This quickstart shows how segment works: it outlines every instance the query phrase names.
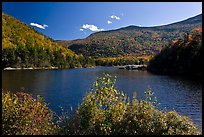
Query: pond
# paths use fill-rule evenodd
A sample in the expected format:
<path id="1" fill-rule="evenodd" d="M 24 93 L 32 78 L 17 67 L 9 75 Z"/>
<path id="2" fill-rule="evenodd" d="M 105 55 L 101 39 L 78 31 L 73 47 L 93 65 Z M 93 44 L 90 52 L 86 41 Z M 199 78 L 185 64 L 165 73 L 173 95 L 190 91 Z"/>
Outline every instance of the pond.
<path id="1" fill-rule="evenodd" d="M 146 71 L 128 70 L 122 70 L 115 67 L 97 67 L 95 68 L 66 69 L 60 70 L 30 70 L 2 71 L 2 90 L 10 90 L 11 92 L 22 91 L 26 92 L 31 93 L 35 96 L 37 95 L 41 95 L 49 105 L 50 108 L 58 114 L 61 112 L 61 107 L 65 110 L 70 110 L 71 105 L 75 110 L 81 102 L 86 93 L 91 87 L 98 77 L 103 76 L 103 73 L 106 72 L 112 75 L 117 77 L 116 86 L 117 90 L 121 90 L 132 98 L 133 92 L 136 92 L 137 98 L 140 99 L 145 99 L 144 91 L 149 88 L 151 88 L 157 98 L 158 102 L 160 103 L 159 108 L 160 110 L 165 108 L 168 110 L 176 110 L 179 114 L 189 116 L 202 130 L 202 84 L 198 82 L 193 81 L 178 77 L 155 75 L 150 73 Z"/>

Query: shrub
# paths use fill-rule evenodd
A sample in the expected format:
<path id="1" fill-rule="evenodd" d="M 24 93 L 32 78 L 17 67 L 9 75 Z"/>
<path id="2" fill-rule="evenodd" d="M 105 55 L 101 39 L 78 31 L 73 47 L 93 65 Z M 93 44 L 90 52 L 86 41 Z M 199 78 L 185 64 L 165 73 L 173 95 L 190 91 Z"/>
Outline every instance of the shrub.
<path id="1" fill-rule="evenodd" d="M 53 121 L 52 123 L 52 118 L 53 114 L 51 110 L 49 110 L 46 104 L 40 96 L 39 96 L 35 99 L 29 94 L 20 92 L 14 93 L 7 92 L 3 91 L 2 94 L 2 134 L 5 135 L 41 135 L 54 134 L 55 128 Z"/>
<path id="2" fill-rule="evenodd" d="M 161 111 L 157 109 L 158 103 L 155 97 L 152 98 L 154 93 L 149 89 L 145 91 L 146 99 L 140 101 L 136 99 L 136 93 L 134 93 L 132 99 L 131 99 L 125 94 L 115 88 L 116 79 L 117 78 L 105 73 L 104 77 L 99 77 L 93 85 L 93 87 L 88 91 L 86 96 L 83 98 L 83 102 L 79 105 L 76 111 L 70 111 L 69 114 L 64 112 L 56 119 L 53 119 L 53 112 L 49 110 L 43 99 L 38 96 L 36 100 L 29 94 L 20 92 L 20 93 L 13 94 L 9 92 L 2 92 L 2 131 L 3 135 L 21 135 L 19 134 L 28 135 L 30 134 L 35 135 L 53 134 L 64 135 L 201 135 L 202 133 L 192 121 L 191 119 L 186 116 L 181 116 L 175 111 L 165 112 L 167 111 Z M 56 120 L 56 123 L 52 122 Z"/>
<path id="3" fill-rule="evenodd" d="M 153 93 L 150 89 L 145 92 L 147 99 L 138 101 L 136 98 L 136 93 L 131 100 L 123 92 L 116 89 L 115 86 L 116 78 L 111 77 L 108 73 L 104 75 L 106 76 L 98 78 L 91 89 L 88 93 L 84 98 L 82 104 L 78 107 L 77 114 L 78 120 L 74 120 L 74 124 L 78 126 L 76 134 L 80 134 L 85 135 L 89 134 L 100 135 L 115 135 L 119 134 L 128 135 L 197 135 L 202 133 L 198 129 L 198 127 L 193 124 L 192 120 L 185 116 L 180 116 L 177 112 L 173 111 L 167 112 L 158 110 L 157 107 L 158 104 L 156 100 L 152 102 L 152 97 Z"/>

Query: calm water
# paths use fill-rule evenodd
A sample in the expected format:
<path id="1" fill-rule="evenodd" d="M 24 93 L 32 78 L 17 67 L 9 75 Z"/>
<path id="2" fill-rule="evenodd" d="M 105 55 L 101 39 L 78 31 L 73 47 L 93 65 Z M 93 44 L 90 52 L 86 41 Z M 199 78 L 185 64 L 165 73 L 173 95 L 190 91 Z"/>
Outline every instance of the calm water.
<path id="1" fill-rule="evenodd" d="M 52 110 L 59 114 L 61 109 L 60 110 L 60 106 L 67 110 L 71 106 L 75 109 L 77 105 L 81 103 L 82 99 L 86 92 L 93 84 L 97 77 L 102 76 L 103 72 L 107 72 L 113 76 L 117 76 L 116 88 L 124 91 L 127 95 L 132 96 L 132 93 L 136 91 L 138 99 L 145 99 L 144 92 L 147 88 L 151 88 L 155 94 L 160 104 L 158 109 L 163 109 L 166 107 L 167 110 L 176 110 L 180 114 L 189 116 L 198 125 L 201 130 L 202 128 L 202 84 L 192 81 L 184 79 L 178 77 L 174 77 L 154 75 L 145 71 L 136 71 L 120 70 L 115 67 L 99 67 L 95 68 L 70 69 L 60 70 L 28 70 L 6 71 L 2 71 L 2 90 L 9 90 L 13 92 L 23 90 L 30 93 L 34 95 L 41 95 L 49 105 Z"/>

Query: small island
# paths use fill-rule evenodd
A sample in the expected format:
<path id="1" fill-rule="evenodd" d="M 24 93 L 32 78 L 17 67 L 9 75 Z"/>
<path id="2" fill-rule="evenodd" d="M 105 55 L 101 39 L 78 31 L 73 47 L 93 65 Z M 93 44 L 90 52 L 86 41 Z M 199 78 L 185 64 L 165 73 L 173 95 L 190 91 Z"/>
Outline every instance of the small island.
<path id="1" fill-rule="evenodd" d="M 120 66 L 119 69 L 133 70 L 146 70 L 147 69 L 147 65 L 126 65 L 124 66 Z"/>

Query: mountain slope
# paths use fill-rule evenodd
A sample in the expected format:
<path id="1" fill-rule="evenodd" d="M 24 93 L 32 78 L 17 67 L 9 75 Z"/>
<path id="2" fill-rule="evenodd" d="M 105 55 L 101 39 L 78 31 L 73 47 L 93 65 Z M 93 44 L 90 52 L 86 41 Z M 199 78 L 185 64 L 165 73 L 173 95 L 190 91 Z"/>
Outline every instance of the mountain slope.
<path id="1" fill-rule="evenodd" d="M 85 56 L 91 56 L 96 58 L 101 57 L 107 57 L 130 56 L 152 56 L 160 52 L 162 48 L 168 46 L 169 42 L 176 39 L 181 38 L 185 35 L 187 35 L 191 30 L 195 28 L 202 27 L 202 14 L 196 16 L 180 22 L 174 23 L 168 25 L 152 27 L 146 27 L 130 26 L 122 28 L 115 30 L 105 31 L 94 33 L 86 38 L 81 40 L 66 41 L 56 41 L 65 47 L 67 47 L 77 53 L 81 53 Z"/>
<path id="2" fill-rule="evenodd" d="M 81 64 L 80 60 L 85 59 L 83 58 L 85 57 L 76 55 L 74 52 L 69 49 L 65 48 L 50 38 L 45 36 L 29 26 L 19 20 L 16 19 L 4 13 L 2 13 L 2 68 L 9 67 L 48 67 L 53 66 L 61 68 L 79 67 Z"/>
<path id="3" fill-rule="evenodd" d="M 172 42 L 170 46 L 164 49 L 149 62 L 148 69 L 151 72 L 161 74 L 166 74 L 175 75 L 177 74 L 182 75 L 193 76 L 199 78 L 201 78 L 202 74 L 202 54 L 201 56 L 202 48 L 202 28 L 196 28 L 191 31 L 187 36 L 182 39 L 178 40 Z"/>

